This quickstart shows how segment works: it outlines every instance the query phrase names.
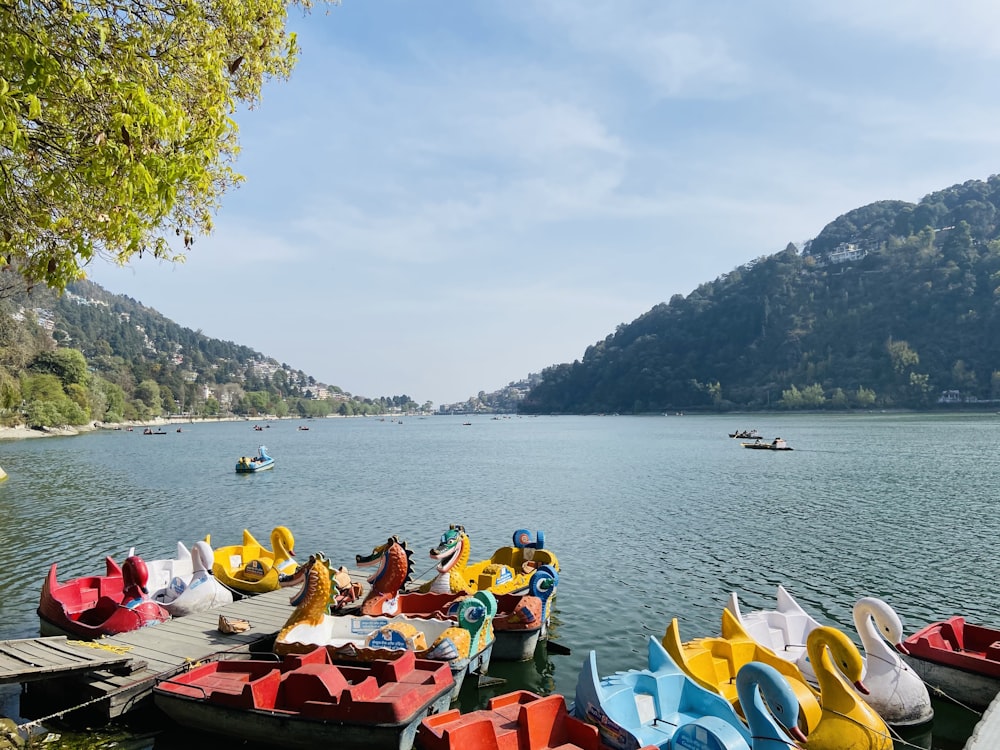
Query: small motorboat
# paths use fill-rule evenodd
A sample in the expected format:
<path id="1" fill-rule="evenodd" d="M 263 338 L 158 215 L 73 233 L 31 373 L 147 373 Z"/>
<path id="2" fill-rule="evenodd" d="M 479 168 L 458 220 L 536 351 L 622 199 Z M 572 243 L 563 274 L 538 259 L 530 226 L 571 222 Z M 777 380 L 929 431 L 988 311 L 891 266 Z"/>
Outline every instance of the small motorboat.
<path id="1" fill-rule="evenodd" d="M 244 456 L 239 459 L 236 464 L 236 473 L 254 473 L 274 468 L 274 458 L 268 454 L 265 446 L 261 445 L 257 455 L 250 457 Z"/>
<path id="2" fill-rule="evenodd" d="M 560 565 L 554 553 L 544 547 L 544 534 L 538 531 L 534 542 L 527 530 L 519 530 L 514 533 L 512 546 L 497 548 L 490 558 L 468 565 L 471 549 L 471 541 L 463 526 L 453 525 L 442 535 L 439 545 L 430 551 L 430 557 L 437 561 L 435 578 L 422 586 L 419 591 L 437 593 L 471 593 L 487 590 L 495 595 L 527 592 L 531 576 L 538 567 L 549 564 L 557 573 Z"/>
<path id="3" fill-rule="evenodd" d="M 962 616 L 953 616 L 947 619 L 930 623 L 902 641 L 906 651 L 902 657 L 926 683 L 947 698 L 977 709 L 983 709 L 990 705 L 1000 690 L 1000 629 L 967 623 Z"/>
<path id="4" fill-rule="evenodd" d="M 181 542 L 177 542 L 177 558 L 151 561 L 147 566 L 150 572 L 149 584 L 150 598 L 160 604 L 175 618 L 232 603 L 234 599 L 232 591 L 220 583 L 210 572 L 214 563 L 214 554 L 210 545 L 204 541 L 195 542 L 190 552 Z"/>
<path id="5" fill-rule="evenodd" d="M 104 576 L 90 576 L 71 579 L 63 583 L 58 583 L 56 563 L 52 564 L 44 582 L 37 611 L 40 619 L 40 631 L 42 635 L 66 635 L 77 638 L 90 639 L 127 632 L 166 621 L 171 616 L 164 607 L 149 598 L 147 589 L 148 571 L 145 562 L 138 555 L 130 555 L 120 567 L 111 556 L 105 558 L 106 572 Z"/>
<path id="6" fill-rule="evenodd" d="M 405 586 L 412 578 L 412 553 L 404 542 L 394 535 L 385 543 L 374 548 L 370 555 L 356 555 L 356 564 L 361 568 L 379 566 L 367 580 L 371 587 L 360 607 L 361 615 L 388 616 L 399 615 L 448 619 L 455 619 L 458 603 L 468 595 L 457 593 L 405 592 Z M 505 661 L 525 661 L 533 658 L 538 642 L 546 638 L 551 609 L 551 601 L 558 582 L 558 574 L 552 566 L 542 565 L 531 575 L 528 592 L 521 594 L 496 594 L 497 612 L 493 619 L 495 638 L 492 658 Z"/>
<path id="7" fill-rule="evenodd" d="M 864 650 L 863 681 L 869 692 L 862 697 L 890 726 L 907 727 L 927 723 L 933 719 L 933 709 L 927 688 L 920 676 L 900 658 L 897 650 L 904 653 L 902 623 L 893 609 L 883 600 L 873 597 L 864 597 L 856 602 L 853 608 L 853 620 Z M 770 649 L 777 656 L 795 664 L 810 683 L 816 685 L 816 678 L 806 648 L 807 634 L 821 625 L 808 614 L 780 584 L 777 590 L 777 609 L 742 612 L 737 594 L 731 592 L 727 607 L 754 640 Z"/>
<path id="8" fill-rule="evenodd" d="M 647 647 L 648 668 L 621 672 L 599 678 L 595 652 L 591 651 L 579 675 L 572 712 L 574 716 L 597 726 L 603 743 L 610 748 L 636 748 L 642 746 L 661 748 L 716 748 L 720 750 L 786 750 L 805 738 L 797 726 L 798 706 L 794 692 L 775 670 L 753 661 L 742 668 L 736 680 L 748 725 L 743 722 L 729 701 L 717 694 L 700 686 L 677 665 L 659 642 L 650 636 Z"/>
<path id="9" fill-rule="evenodd" d="M 272 530 L 270 538 L 272 550 L 264 549 L 248 530 L 243 530 L 243 544 L 219 547 L 214 551 L 213 576 L 225 586 L 247 594 L 256 594 L 274 590 L 280 587 L 280 576 L 293 574 L 298 566 L 294 558 L 294 537 L 288 527 L 278 526 Z M 207 537 L 205 541 L 211 544 L 211 538 Z"/>
<path id="10" fill-rule="evenodd" d="M 326 614 L 331 592 L 332 565 L 323 555 L 313 555 L 294 575 L 282 580 L 282 586 L 302 585 L 300 591 L 289 600 L 296 608 L 276 637 L 273 649 L 278 654 L 303 653 L 323 645 L 336 663 L 354 663 L 396 658 L 406 651 L 415 651 L 418 657 L 448 662 L 455 683 L 452 696 L 456 698 L 468 673 L 483 677 L 488 669 L 494 642 L 492 619 L 497 609 L 496 600 L 490 592 L 479 592 L 460 601 L 454 619 L 411 617 L 402 615 L 393 617 L 377 616 L 334 615 Z"/>
<path id="11" fill-rule="evenodd" d="M 285 656 L 282 660 L 228 659 L 204 663 L 183 674 L 157 683 L 153 690 L 155 704 L 179 724 L 192 729 L 275 747 L 317 748 L 324 747 L 352 750 L 375 748 L 411 749 L 421 719 L 448 709 L 454 680 L 446 664 L 417 658 L 411 650 L 392 660 L 376 660 L 364 665 L 349 666 L 333 664 L 326 649 L 318 647 L 304 654 Z"/>
<path id="12" fill-rule="evenodd" d="M 789 451 L 793 450 L 784 439 L 777 437 L 770 442 L 765 441 L 758 437 L 751 443 L 744 442 L 740 445 L 744 448 L 760 450 L 785 451 Z"/>
<path id="13" fill-rule="evenodd" d="M 490 698 L 487 708 L 463 714 L 456 709 L 423 718 L 417 732 L 417 745 L 423 750 L 494 750 L 499 747 L 508 750 L 547 750 L 557 747 L 561 750 L 608 750 L 601 742 L 597 727 L 569 714 L 564 697 L 555 693 L 544 697 L 524 689 Z"/>

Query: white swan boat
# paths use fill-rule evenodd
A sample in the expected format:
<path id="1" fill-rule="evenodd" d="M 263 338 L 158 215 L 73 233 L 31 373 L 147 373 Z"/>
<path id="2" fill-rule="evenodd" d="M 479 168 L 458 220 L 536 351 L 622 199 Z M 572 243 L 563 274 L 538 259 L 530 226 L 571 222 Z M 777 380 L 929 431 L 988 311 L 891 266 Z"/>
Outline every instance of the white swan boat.
<path id="1" fill-rule="evenodd" d="M 920 676 L 896 654 L 898 649 L 904 653 L 902 624 L 894 610 L 882 600 L 874 597 L 865 597 L 857 601 L 853 608 L 854 624 L 863 646 L 865 667 L 863 680 L 870 693 L 861 697 L 889 724 L 895 726 L 915 726 L 929 722 L 934 716 L 927 688 Z M 727 606 L 754 640 L 771 650 L 779 657 L 795 664 L 809 681 L 815 683 L 816 678 L 805 647 L 808 633 L 819 627 L 820 623 L 802 609 L 791 595 L 779 584 L 777 591 L 777 606 L 775 610 L 762 610 L 742 613 L 736 593 L 731 593 Z"/>
<path id="2" fill-rule="evenodd" d="M 190 552 L 182 542 L 177 543 L 176 558 L 151 561 L 147 563 L 149 574 L 148 586 L 150 598 L 168 610 L 173 617 L 179 617 L 228 604 L 233 601 L 233 593 L 210 574 L 214 560 L 214 553 L 208 542 L 198 541 Z"/>

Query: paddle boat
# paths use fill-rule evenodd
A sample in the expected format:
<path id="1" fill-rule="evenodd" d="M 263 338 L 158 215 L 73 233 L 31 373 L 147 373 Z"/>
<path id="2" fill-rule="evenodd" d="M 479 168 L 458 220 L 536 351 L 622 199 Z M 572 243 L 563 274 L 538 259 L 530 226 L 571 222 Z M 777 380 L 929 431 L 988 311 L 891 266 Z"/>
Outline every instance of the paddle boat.
<path id="1" fill-rule="evenodd" d="M 179 617 L 217 607 L 233 602 L 233 592 L 218 582 L 210 572 L 214 562 L 214 553 L 208 542 L 200 541 L 194 544 L 190 552 L 182 542 L 177 543 L 176 558 L 148 562 L 150 598 L 165 608 L 172 617 Z"/>
<path id="2" fill-rule="evenodd" d="M 321 554 L 312 556 L 295 574 L 281 581 L 283 586 L 301 585 L 301 589 L 289 600 L 296 608 L 275 638 L 274 649 L 276 654 L 303 653 L 317 646 L 325 646 L 335 663 L 354 663 L 398 657 L 405 651 L 415 651 L 418 657 L 448 662 L 455 684 L 452 695 L 456 698 L 468 673 L 484 677 L 489 666 L 494 640 L 492 620 L 497 608 L 495 597 L 489 592 L 479 592 L 460 601 L 454 620 L 397 615 L 393 617 L 326 614 L 332 593 L 331 580 L 332 564 Z"/>
<path id="3" fill-rule="evenodd" d="M 607 746 L 602 744 L 596 727 L 570 715 L 563 696 L 554 694 L 543 697 L 525 689 L 490 698 L 487 708 L 463 714 L 456 709 L 423 718 L 417 731 L 417 746 L 423 750 L 550 750 L 607 750 Z"/>
<path id="4" fill-rule="evenodd" d="M 407 545 L 394 535 L 385 544 L 375 547 L 370 555 L 356 555 L 356 564 L 361 568 L 377 565 L 377 569 L 367 580 L 371 587 L 360 607 L 361 615 L 399 615 L 453 619 L 459 604 L 468 594 L 406 592 L 405 587 L 412 577 L 412 554 Z M 493 619 L 495 638 L 492 658 L 507 661 L 525 661 L 533 658 L 538 642 L 546 637 L 551 608 L 551 600 L 558 582 L 558 574 L 552 566 L 542 565 L 530 576 L 528 592 L 521 594 L 496 594 L 497 612 Z"/>
<path id="5" fill-rule="evenodd" d="M 746 632 L 728 609 L 723 609 L 722 636 L 697 639 L 681 643 L 676 617 L 672 620 L 662 643 L 680 667 L 699 684 L 726 697 L 739 712 L 747 710 L 732 689 L 734 680 L 742 666 L 749 661 L 760 661 L 773 667 L 784 677 L 795 693 L 800 707 L 799 726 L 808 737 L 807 749 L 812 750 L 837 750 L 856 747 L 871 750 L 893 750 L 892 737 L 884 720 L 859 695 L 868 693 L 861 679 L 863 664 L 861 655 L 854 643 L 842 632 L 829 626 L 819 626 L 807 635 L 807 652 L 817 678 L 818 689 L 811 687 L 795 665 L 778 657 L 772 652 L 759 644 Z"/>
<path id="6" fill-rule="evenodd" d="M 950 700 L 978 709 L 986 709 L 1000 691 L 1000 629 L 968 623 L 962 616 L 953 616 L 947 619 L 930 623 L 903 640 L 903 658 L 928 685 Z"/>
<path id="7" fill-rule="evenodd" d="M 236 473 L 254 473 L 274 468 L 274 458 L 269 455 L 265 446 L 261 445 L 257 455 L 250 457 L 244 456 L 239 459 L 236 464 Z"/>
<path id="8" fill-rule="evenodd" d="M 42 635 L 65 635 L 76 638 L 91 639 L 128 632 L 163 622 L 170 618 L 169 611 L 148 597 L 148 572 L 145 562 L 138 555 L 130 555 L 120 567 L 111 556 L 105 558 L 106 572 L 104 576 L 90 576 L 71 579 L 62 584 L 57 581 L 57 564 L 52 564 L 44 582 L 37 611 L 40 619 L 40 631 Z"/>
<path id="9" fill-rule="evenodd" d="M 218 547 L 215 551 L 212 571 L 215 578 L 225 586 L 245 594 L 256 594 L 279 589 L 279 576 L 292 574 L 298 568 L 294 558 L 294 537 L 288 527 L 278 526 L 272 530 L 270 538 L 272 550 L 264 549 L 248 530 L 244 530 L 242 544 Z M 204 541 L 212 543 L 209 535 Z"/>
<path id="10" fill-rule="evenodd" d="M 761 450 L 784 451 L 789 451 L 793 450 L 784 439 L 777 437 L 771 442 L 762 441 L 762 439 L 758 437 L 751 443 L 744 442 L 740 444 L 744 448 Z"/>
<path id="11" fill-rule="evenodd" d="M 153 689 L 155 704 L 177 723 L 195 730 L 275 747 L 319 748 L 326 747 L 341 750 L 368 750 L 372 748 L 411 749 L 421 719 L 448 709 L 454 681 L 447 665 L 418 658 L 411 650 L 392 660 L 376 660 L 364 665 L 349 666 L 333 664 L 325 648 L 317 647 L 304 654 L 286 656 L 279 661 L 259 659 L 221 659 L 198 665 L 188 672 L 157 683 Z"/>
<path id="12" fill-rule="evenodd" d="M 891 726 L 917 726 L 933 719 L 933 710 L 927 688 L 920 676 L 899 657 L 897 650 L 904 652 L 902 623 L 893 609 L 882 600 L 872 596 L 857 600 L 853 608 L 853 621 L 864 650 L 863 681 L 869 692 L 862 697 Z M 795 664 L 810 683 L 816 685 L 816 679 L 806 648 L 807 635 L 821 624 L 808 614 L 780 584 L 777 590 L 777 609 L 742 612 L 737 594 L 730 593 L 727 608 L 754 639 L 782 658 Z"/>
<path id="13" fill-rule="evenodd" d="M 794 692 L 773 668 L 752 662 L 741 669 L 737 682 L 742 697 L 748 724 L 744 724 L 729 701 L 696 683 L 677 665 L 659 642 L 650 636 L 647 647 L 648 668 L 621 672 L 601 678 L 597 670 L 596 653 L 592 650 L 578 677 L 572 713 L 576 717 L 596 725 L 603 743 L 618 750 L 632 750 L 641 746 L 660 748 L 710 748 L 717 750 L 787 750 L 804 737 L 795 722 L 799 712 Z"/>
<path id="14" fill-rule="evenodd" d="M 558 573 L 559 565 L 556 556 L 544 547 L 544 535 L 538 531 L 534 542 L 527 530 L 517 530 L 513 536 L 513 546 L 498 548 L 489 558 L 470 565 L 471 541 L 463 526 L 453 524 L 442 536 L 439 544 L 430 550 L 430 557 L 437 561 L 435 578 L 422 586 L 419 591 L 435 593 L 473 593 L 486 589 L 497 595 L 502 594 L 523 593 L 527 591 L 532 573 L 541 565 L 549 565 Z"/>

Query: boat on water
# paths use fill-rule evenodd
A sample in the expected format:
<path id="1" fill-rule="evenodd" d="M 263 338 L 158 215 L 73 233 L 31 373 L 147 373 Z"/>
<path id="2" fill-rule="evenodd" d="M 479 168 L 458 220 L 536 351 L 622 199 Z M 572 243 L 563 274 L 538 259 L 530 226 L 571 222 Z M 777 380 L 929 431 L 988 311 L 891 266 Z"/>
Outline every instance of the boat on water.
<path id="1" fill-rule="evenodd" d="M 88 576 L 76 578 L 60 583 L 57 576 L 57 564 L 53 563 L 44 581 L 37 611 L 42 635 L 64 635 L 88 640 L 132 631 L 166 621 L 170 618 L 170 613 L 158 603 L 149 598 L 147 586 L 148 572 L 145 562 L 138 555 L 130 555 L 120 567 L 111 556 L 105 558 L 106 572 L 104 576 Z"/>
<path id="2" fill-rule="evenodd" d="M 465 592 L 457 593 L 407 592 L 405 588 L 412 578 L 412 553 L 405 542 L 393 535 L 386 543 L 376 546 L 370 555 L 356 555 L 356 564 L 361 568 L 378 567 L 367 580 L 371 588 L 360 604 L 360 614 L 370 616 L 392 616 L 401 615 L 428 618 L 455 619 L 461 601 L 468 596 Z M 525 661 L 533 658 L 538 643 L 547 638 L 552 599 L 558 583 L 558 573 L 552 566 L 542 565 L 531 575 L 528 591 L 522 594 L 496 594 L 497 611 L 492 620 L 495 642 L 492 658 L 505 661 Z"/>
<path id="3" fill-rule="evenodd" d="M 165 435 L 168 433 L 164 430 L 157 430 L 155 431 L 148 427 L 143 430 L 143 435 Z"/>
<path id="4" fill-rule="evenodd" d="M 423 750 L 533 750 L 608 750 L 601 742 L 597 727 L 570 715 L 564 697 L 555 693 L 544 697 L 526 690 L 517 690 L 490 699 L 487 708 L 463 714 L 456 709 L 423 718 L 417 731 L 417 746 Z"/>
<path id="5" fill-rule="evenodd" d="M 626 750 L 642 747 L 669 748 L 711 748 L 715 750 L 786 750 L 805 738 L 797 726 L 798 705 L 794 692 L 775 670 L 754 661 L 741 668 L 735 686 L 742 697 L 747 724 L 743 722 L 731 703 L 721 696 L 699 685 L 682 671 L 655 637 L 650 637 L 647 646 L 648 668 L 620 672 L 604 677 L 598 675 L 595 651 L 591 651 L 579 675 L 572 712 L 575 717 L 597 726 L 602 741 L 607 747 Z"/>
<path id="6" fill-rule="evenodd" d="M 242 544 L 222 546 L 215 549 L 212 572 L 216 579 L 229 588 L 245 594 L 259 594 L 279 588 L 281 576 L 293 574 L 299 565 L 294 558 L 294 538 L 290 529 L 284 526 L 276 526 L 269 537 L 273 549 L 265 549 L 248 530 L 244 528 Z M 204 541 L 212 543 L 209 535 Z"/>
<path id="7" fill-rule="evenodd" d="M 302 586 L 290 600 L 296 607 L 276 637 L 273 649 L 276 654 L 305 653 L 319 646 L 325 647 L 335 663 L 363 663 L 378 659 L 393 659 L 411 650 L 419 657 L 447 663 L 454 679 L 452 697 L 457 697 L 469 673 L 484 679 L 489 666 L 494 643 L 492 620 L 497 610 L 496 598 L 488 591 L 466 597 L 460 602 L 454 619 L 413 617 L 400 615 L 391 617 L 381 616 L 327 615 L 331 595 L 332 565 L 322 554 L 315 554 L 292 576 L 282 580 L 282 586 Z"/>
<path id="8" fill-rule="evenodd" d="M 797 697 L 800 711 L 799 726 L 808 737 L 810 750 L 841 750 L 845 748 L 864 748 L 868 750 L 893 750 L 892 735 L 884 720 L 861 696 L 868 692 L 862 680 L 863 658 L 854 643 L 840 630 L 827 626 L 821 626 L 809 632 L 806 643 L 808 655 L 816 676 L 817 687 L 812 687 L 793 663 L 781 659 L 750 636 L 728 609 L 723 609 L 721 635 L 681 642 L 677 618 L 672 619 L 663 640 L 663 645 L 678 666 L 700 685 L 725 697 L 739 710 L 746 712 L 742 699 L 734 685 L 743 666 L 750 662 L 761 662 L 771 666 L 782 675 Z"/>
<path id="9" fill-rule="evenodd" d="M 755 428 L 750 430 L 739 430 L 729 434 L 729 438 L 740 439 L 749 439 L 756 440 L 763 439 L 763 436 L 759 434 Z"/>
<path id="10" fill-rule="evenodd" d="M 967 623 L 960 615 L 929 624 L 903 640 L 903 658 L 921 677 L 928 686 L 938 691 L 945 697 L 977 709 L 983 709 L 989 706 L 1000 690 L 1000 629 Z"/>
<path id="11" fill-rule="evenodd" d="M 899 617 L 887 603 L 875 597 L 863 597 L 856 602 L 852 612 L 855 629 L 863 646 L 863 681 L 868 691 L 862 698 L 891 726 L 908 727 L 924 724 L 932 720 L 934 714 L 927 688 L 920 676 L 899 657 L 902 651 L 903 628 Z M 808 634 L 822 625 L 805 611 L 780 584 L 777 589 L 776 609 L 743 612 L 737 594 L 731 593 L 726 607 L 755 641 L 768 648 L 777 656 L 796 665 L 809 683 L 815 687 L 818 683 L 806 647 Z"/>
<path id="12" fill-rule="evenodd" d="M 148 587 L 150 598 L 165 608 L 172 617 L 179 617 L 232 603 L 234 599 L 232 591 L 220 583 L 210 572 L 214 563 L 214 553 L 208 542 L 200 541 L 195 543 L 190 551 L 182 542 L 177 542 L 176 558 L 148 561 L 149 579 Z"/>
<path id="13" fill-rule="evenodd" d="M 789 451 L 793 450 L 784 439 L 777 437 L 769 443 L 761 438 L 756 438 L 753 443 L 744 442 L 740 445 L 744 448 L 761 450 L 784 451 Z"/>
<path id="14" fill-rule="evenodd" d="M 544 544 L 544 534 L 539 530 L 533 540 L 528 530 L 520 529 L 513 533 L 513 545 L 497 548 L 489 558 L 470 564 L 471 540 L 463 525 L 452 525 L 442 536 L 439 545 L 430 550 L 430 558 L 436 561 L 436 576 L 420 588 L 420 592 L 445 593 L 473 593 L 487 590 L 495 595 L 527 593 L 532 574 L 541 566 L 548 565 L 558 573 L 559 569 L 558 559 Z"/>
<path id="15" fill-rule="evenodd" d="M 375 748 L 410 750 L 422 718 L 448 710 L 454 680 L 446 663 L 418 658 L 412 650 L 395 658 L 377 660 L 361 665 L 334 664 L 325 648 L 317 647 L 304 654 L 284 656 L 279 662 L 272 659 L 221 659 L 199 665 L 185 673 L 160 682 L 153 689 L 155 704 L 177 723 L 198 731 L 278 747 L 318 748 L 327 747 L 348 750 L 368 750 Z"/>
<path id="16" fill-rule="evenodd" d="M 236 464 L 236 473 L 253 473 L 274 468 L 274 458 L 268 454 L 265 446 L 261 444 L 257 455 L 252 457 L 242 456 Z"/>

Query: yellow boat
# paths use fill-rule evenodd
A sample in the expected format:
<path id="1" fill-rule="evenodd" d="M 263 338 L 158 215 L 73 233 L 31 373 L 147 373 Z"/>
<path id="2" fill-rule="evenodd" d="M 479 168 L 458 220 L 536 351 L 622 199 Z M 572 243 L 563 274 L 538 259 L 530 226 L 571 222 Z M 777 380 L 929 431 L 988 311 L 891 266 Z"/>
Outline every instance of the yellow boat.
<path id="1" fill-rule="evenodd" d="M 865 748 L 869 750 L 893 750 L 892 739 L 885 722 L 848 684 L 849 679 L 862 694 L 867 690 L 861 682 L 863 663 L 859 650 L 846 635 L 832 627 L 822 626 L 810 632 L 807 642 L 808 655 L 816 673 L 819 689 L 812 688 L 795 665 L 782 659 L 752 638 L 729 610 L 723 610 L 721 637 L 702 638 L 682 643 L 676 618 L 671 621 L 663 640 L 664 647 L 684 671 L 702 686 L 727 698 L 742 715 L 735 689 L 735 678 L 740 668 L 750 661 L 758 661 L 774 667 L 789 682 L 799 701 L 800 709 L 799 726 L 808 736 L 807 750 L 841 750 L 845 748 Z"/>
<path id="2" fill-rule="evenodd" d="M 499 548 L 487 559 L 468 565 L 471 549 L 471 541 L 463 526 L 453 525 L 442 536 L 439 545 L 430 551 L 431 558 L 438 561 L 436 577 L 419 589 L 424 592 L 473 594 L 479 591 L 490 591 L 495 595 L 527 593 L 532 575 L 541 565 L 548 565 L 558 572 L 559 566 L 556 556 L 549 550 L 544 548 L 544 536 L 541 531 L 536 533 L 536 540 L 532 541 L 530 533 L 525 530 L 518 530 L 513 536 L 513 546 Z"/>
<path id="3" fill-rule="evenodd" d="M 799 728 L 808 735 L 818 724 L 821 718 L 821 709 L 818 692 L 807 683 L 795 665 L 782 659 L 750 637 L 729 610 L 724 610 L 722 617 L 722 636 L 701 638 L 682 643 L 677 618 L 672 619 L 661 643 L 682 670 L 703 687 L 726 698 L 742 717 L 743 714 L 736 691 L 736 677 L 741 667 L 753 661 L 764 663 L 774 668 L 789 682 L 799 703 Z"/>
<path id="4" fill-rule="evenodd" d="M 279 576 L 294 573 L 299 566 L 294 559 L 294 538 L 288 527 L 278 526 L 273 529 L 270 537 L 272 550 L 264 549 L 248 530 L 243 530 L 243 544 L 216 547 L 212 571 L 215 578 L 229 588 L 248 594 L 264 593 L 279 588 Z M 210 535 L 205 539 L 210 543 Z"/>

